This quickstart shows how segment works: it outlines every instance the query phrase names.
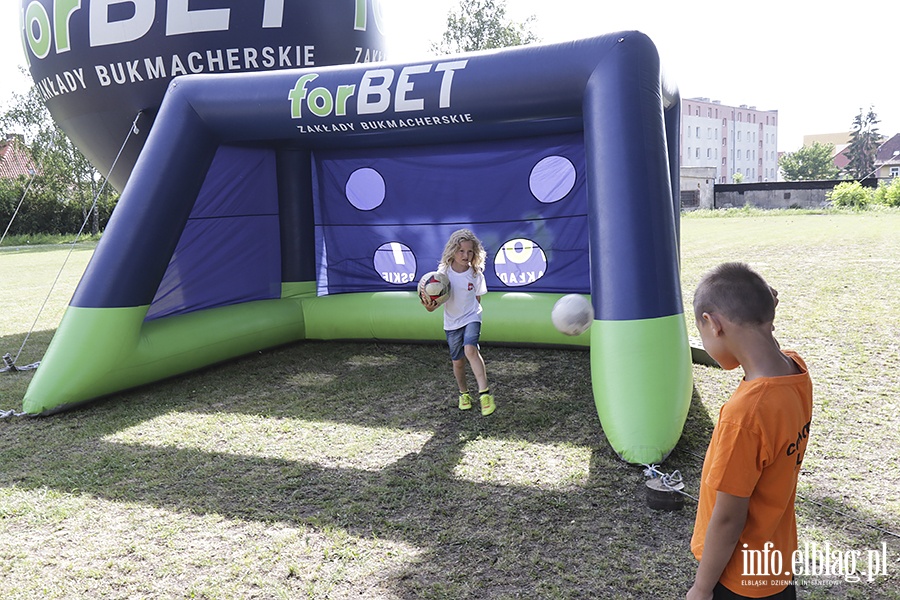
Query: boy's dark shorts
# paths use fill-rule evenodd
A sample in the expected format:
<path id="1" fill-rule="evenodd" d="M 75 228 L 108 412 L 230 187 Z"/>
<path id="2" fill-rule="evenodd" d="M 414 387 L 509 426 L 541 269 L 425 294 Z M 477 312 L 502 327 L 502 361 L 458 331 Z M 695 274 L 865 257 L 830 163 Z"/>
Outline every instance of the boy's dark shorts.
<path id="1" fill-rule="evenodd" d="M 479 344 L 481 325 L 481 321 L 475 321 L 455 330 L 445 330 L 446 335 L 449 347 L 451 360 L 460 360 L 465 356 L 464 346 L 469 345 L 479 348 Z"/>

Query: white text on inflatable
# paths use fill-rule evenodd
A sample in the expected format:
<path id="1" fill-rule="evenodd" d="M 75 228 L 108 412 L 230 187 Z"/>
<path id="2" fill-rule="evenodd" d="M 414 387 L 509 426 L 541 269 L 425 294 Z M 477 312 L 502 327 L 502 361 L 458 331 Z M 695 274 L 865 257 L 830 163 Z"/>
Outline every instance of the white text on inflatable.
<path id="1" fill-rule="evenodd" d="M 136 60 L 121 61 L 107 65 L 95 65 L 94 69 L 99 83 L 104 87 L 113 84 L 137 83 L 143 81 L 189 74 L 227 72 L 265 68 L 289 68 L 315 65 L 315 46 L 280 46 L 278 47 L 264 47 L 259 49 L 251 47 L 208 50 L 204 52 L 190 52 L 183 58 L 176 53 L 166 58 L 160 55 Z"/>
<path id="2" fill-rule="evenodd" d="M 89 46 L 96 47 L 131 42 L 139 39 L 148 33 L 156 20 L 157 5 L 165 5 L 166 36 L 170 36 L 217 31 L 228 31 L 231 27 L 231 10 L 227 8 L 190 9 L 189 0 L 167 0 L 163 3 L 156 0 L 92 0 L 89 4 Z M 53 0 L 52 18 L 43 5 L 35 0 L 25 7 L 23 32 L 28 46 L 38 59 L 46 58 L 53 46 L 57 54 L 70 51 L 72 47 L 70 24 L 72 15 L 82 9 L 83 0 Z M 279 28 L 283 26 L 285 0 L 256 0 L 264 5 L 260 25 L 264 29 Z M 354 30 L 366 31 L 368 22 L 368 12 L 366 0 L 356 0 L 354 14 Z M 129 18 L 110 21 L 110 7 L 125 5 L 133 12 Z M 380 5 L 376 0 L 373 20 L 377 29 L 381 30 L 379 9 Z"/>
<path id="3" fill-rule="evenodd" d="M 452 87 L 455 72 L 466 68 L 467 60 L 433 64 L 411 65 L 403 67 L 398 74 L 391 68 L 373 69 L 365 71 L 358 83 L 338 85 L 334 90 L 324 87 L 309 87 L 320 75 L 307 74 L 300 77 L 288 95 L 292 119 L 302 119 L 308 113 L 317 117 L 347 116 L 350 100 L 356 96 L 356 115 L 371 115 L 384 113 L 391 108 L 398 113 L 424 110 L 425 97 L 415 95 L 415 78 L 430 76 L 441 78 L 437 105 L 442 109 L 450 108 Z"/>

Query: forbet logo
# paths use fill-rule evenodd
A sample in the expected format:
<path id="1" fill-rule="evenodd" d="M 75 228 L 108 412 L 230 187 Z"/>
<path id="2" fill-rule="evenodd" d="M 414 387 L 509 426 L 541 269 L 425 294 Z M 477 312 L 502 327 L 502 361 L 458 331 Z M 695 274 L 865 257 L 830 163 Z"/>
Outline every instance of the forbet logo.
<path id="1" fill-rule="evenodd" d="M 349 115 L 349 107 L 355 97 L 355 114 L 360 115 L 373 115 L 385 113 L 392 108 L 395 113 L 404 113 L 425 110 L 426 96 L 417 95 L 417 82 L 425 78 L 440 78 L 440 84 L 437 100 L 439 109 L 449 109 L 455 72 L 466 69 L 467 60 L 405 66 L 398 71 L 392 68 L 366 69 L 357 83 L 340 84 L 330 89 L 324 86 L 312 87 L 313 82 L 319 78 L 319 74 L 312 73 L 301 76 L 288 95 L 292 119 L 302 119 L 309 115 L 322 118 L 333 115 L 341 117 Z"/>

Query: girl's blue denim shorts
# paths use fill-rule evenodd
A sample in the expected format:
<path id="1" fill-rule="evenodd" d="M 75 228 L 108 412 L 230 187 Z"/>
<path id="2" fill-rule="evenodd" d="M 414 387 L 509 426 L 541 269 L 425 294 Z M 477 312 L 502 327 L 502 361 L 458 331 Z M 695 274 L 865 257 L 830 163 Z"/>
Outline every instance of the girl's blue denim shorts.
<path id="1" fill-rule="evenodd" d="M 464 356 L 464 346 L 469 345 L 479 348 L 479 344 L 481 325 L 481 321 L 475 321 L 455 330 L 445 330 L 446 335 L 449 347 L 451 360 L 461 360 Z"/>

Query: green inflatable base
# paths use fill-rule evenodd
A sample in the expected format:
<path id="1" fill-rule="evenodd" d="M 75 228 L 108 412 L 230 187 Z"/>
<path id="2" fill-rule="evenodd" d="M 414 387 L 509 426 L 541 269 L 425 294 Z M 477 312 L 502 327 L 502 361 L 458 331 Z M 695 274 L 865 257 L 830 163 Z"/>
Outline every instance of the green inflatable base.
<path id="1" fill-rule="evenodd" d="M 356 293 L 317 297 L 312 282 L 284 284 L 281 298 L 216 308 L 144 322 L 148 307 L 114 308 L 69 307 L 26 393 L 22 410 L 31 415 L 48 414 L 106 395 L 171 377 L 267 348 L 302 340 L 327 340 L 444 341 L 442 311 L 426 312 L 413 292 Z M 686 417 L 691 391 L 690 351 L 683 316 L 624 322 L 595 321 L 588 333 L 572 337 L 559 333 L 550 322 L 551 307 L 562 294 L 534 294 L 494 291 L 484 296 L 483 342 L 568 347 L 590 347 L 594 395 L 600 421 L 611 444 L 625 461 L 639 463 L 659 462 L 671 451 L 678 439 Z"/>
<path id="2" fill-rule="evenodd" d="M 650 464 L 662 462 L 674 448 L 680 438 L 690 405 L 693 384 L 690 349 L 684 317 L 680 314 L 662 318 L 627 321 L 595 321 L 591 328 L 591 368 L 592 386 L 598 415 L 605 434 L 611 445 L 623 460 L 637 464 Z"/>
<path id="3" fill-rule="evenodd" d="M 22 410 L 29 414 L 48 414 L 115 392 L 143 385 L 267 348 L 303 340 L 352 340 L 443 341 L 442 311 L 426 312 L 414 292 L 355 293 L 316 297 L 314 282 L 283 284 L 282 298 L 210 309 L 144 322 L 148 306 L 125 308 L 97 308 L 69 307 L 26 393 Z M 550 310 L 560 295 L 539 295 L 516 293 L 490 293 L 483 300 L 487 316 L 481 339 L 487 342 L 531 343 L 564 346 L 588 346 L 588 333 L 572 338 L 555 331 L 549 319 Z"/>

